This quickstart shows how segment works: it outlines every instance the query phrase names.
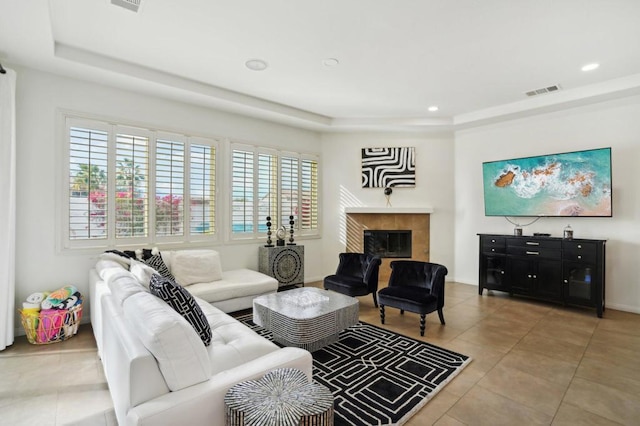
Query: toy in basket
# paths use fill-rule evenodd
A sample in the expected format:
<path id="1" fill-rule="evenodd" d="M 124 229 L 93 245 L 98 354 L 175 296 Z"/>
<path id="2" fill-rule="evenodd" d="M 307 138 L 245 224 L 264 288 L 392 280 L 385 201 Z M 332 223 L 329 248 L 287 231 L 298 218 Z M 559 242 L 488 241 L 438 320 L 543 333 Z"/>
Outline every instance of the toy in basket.
<path id="1" fill-rule="evenodd" d="M 32 344 L 47 344 L 59 342 L 69 339 L 77 333 L 82 315 L 82 296 L 74 286 L 70 285 L 61 288 L 51 293 L 32 293 L 23 304 L 23 308 L 20 312 L 22 322 L 28 341 Z"/>

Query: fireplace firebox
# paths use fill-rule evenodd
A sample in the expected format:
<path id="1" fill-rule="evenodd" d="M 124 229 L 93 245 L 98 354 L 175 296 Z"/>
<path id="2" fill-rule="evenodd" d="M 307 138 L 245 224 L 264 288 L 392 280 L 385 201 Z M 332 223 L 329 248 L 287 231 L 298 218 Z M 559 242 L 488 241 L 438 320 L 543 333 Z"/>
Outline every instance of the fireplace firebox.
<path id="1" fill-rule="evenodd" d="M 364 230 L 364 253 L 377 255 L 383 258 L 412 258 L 412 230 Z"/>

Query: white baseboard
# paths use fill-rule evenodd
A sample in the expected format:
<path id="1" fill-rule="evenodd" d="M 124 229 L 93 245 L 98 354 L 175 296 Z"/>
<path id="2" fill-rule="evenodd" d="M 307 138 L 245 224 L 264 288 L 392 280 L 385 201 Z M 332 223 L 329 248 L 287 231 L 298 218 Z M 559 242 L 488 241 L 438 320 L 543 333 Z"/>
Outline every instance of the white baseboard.
<path id="1" fill-rule="evenodd" d="M 621 304 L 617 304 L 605 303 L 605 311 L 606 313 L 606 309 L 610 309 L 622 311 L 631 313 L 640 314 L 640 308 L 632 306 Z"/>

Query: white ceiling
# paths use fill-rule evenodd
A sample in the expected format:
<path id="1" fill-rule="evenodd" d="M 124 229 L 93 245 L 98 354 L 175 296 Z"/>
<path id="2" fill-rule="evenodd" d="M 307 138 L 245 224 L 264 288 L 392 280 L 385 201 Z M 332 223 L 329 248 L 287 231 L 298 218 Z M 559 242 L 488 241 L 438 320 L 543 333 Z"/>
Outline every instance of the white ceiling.
<path id="1" fill-rule="evenodd" d="M 0 0 L 0 61 L 170 98 L 319 130 L 380 129 L 408 130 L 451 129 L 606 99 L 640 93 L 640 0 L 233 0 L 142 0 L 138 13 L 111 4 L 111 0 Z M 527 98 L 524 92 L 558 83 L 563 91 Z M 270 66 L 264 71 L 250 71 L 243 64 L 252 57 L 265 60 Z M 579 68 L 592 61 L 602 64 L 596 71 L 582 72 Z M 322 61 L 336 57 L 340 65 L 326 68 Z M 439 105 L 440 111 L 428 112 L 430 105 Z"/>

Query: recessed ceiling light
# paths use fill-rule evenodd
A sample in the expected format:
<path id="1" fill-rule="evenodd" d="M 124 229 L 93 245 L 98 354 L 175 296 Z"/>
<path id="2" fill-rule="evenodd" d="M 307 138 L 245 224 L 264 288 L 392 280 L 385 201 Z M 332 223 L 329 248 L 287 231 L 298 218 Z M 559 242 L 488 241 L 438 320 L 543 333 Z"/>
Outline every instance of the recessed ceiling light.
<path id="1" fill-rule="evenodd" d="M 596 69 L 600 66 L 599 65 L 598 63 L 589 63 L 591 64 L 587 64 L 582 67 L 581 70 L 586 72 L 587 71 L 591 71 Z"/>
<path id="2" fill-rule="evenodd" d="M 435 106 L 432 106 L 428 107 L 428 111 L 433 112 L 435 112 L 439 110 L 439 107 L 434 105 Z"/>
<path id="3" fill-rule="evenodd" d="M 335 58 L 327 58 L 322 61 L 322 62 L 324 66 L 329 67 L 333 67 L 338 65 L 339 64 L 339 60 Z"/>
<path id="4" fill-rule="evenodd" d="M 245 66 L 249 69 L 255 71 L 260 71 L 265 70 L 268 66 L 268 65 L 264 60 L 258 59 L 251 59 L 246 61 Z"/>

